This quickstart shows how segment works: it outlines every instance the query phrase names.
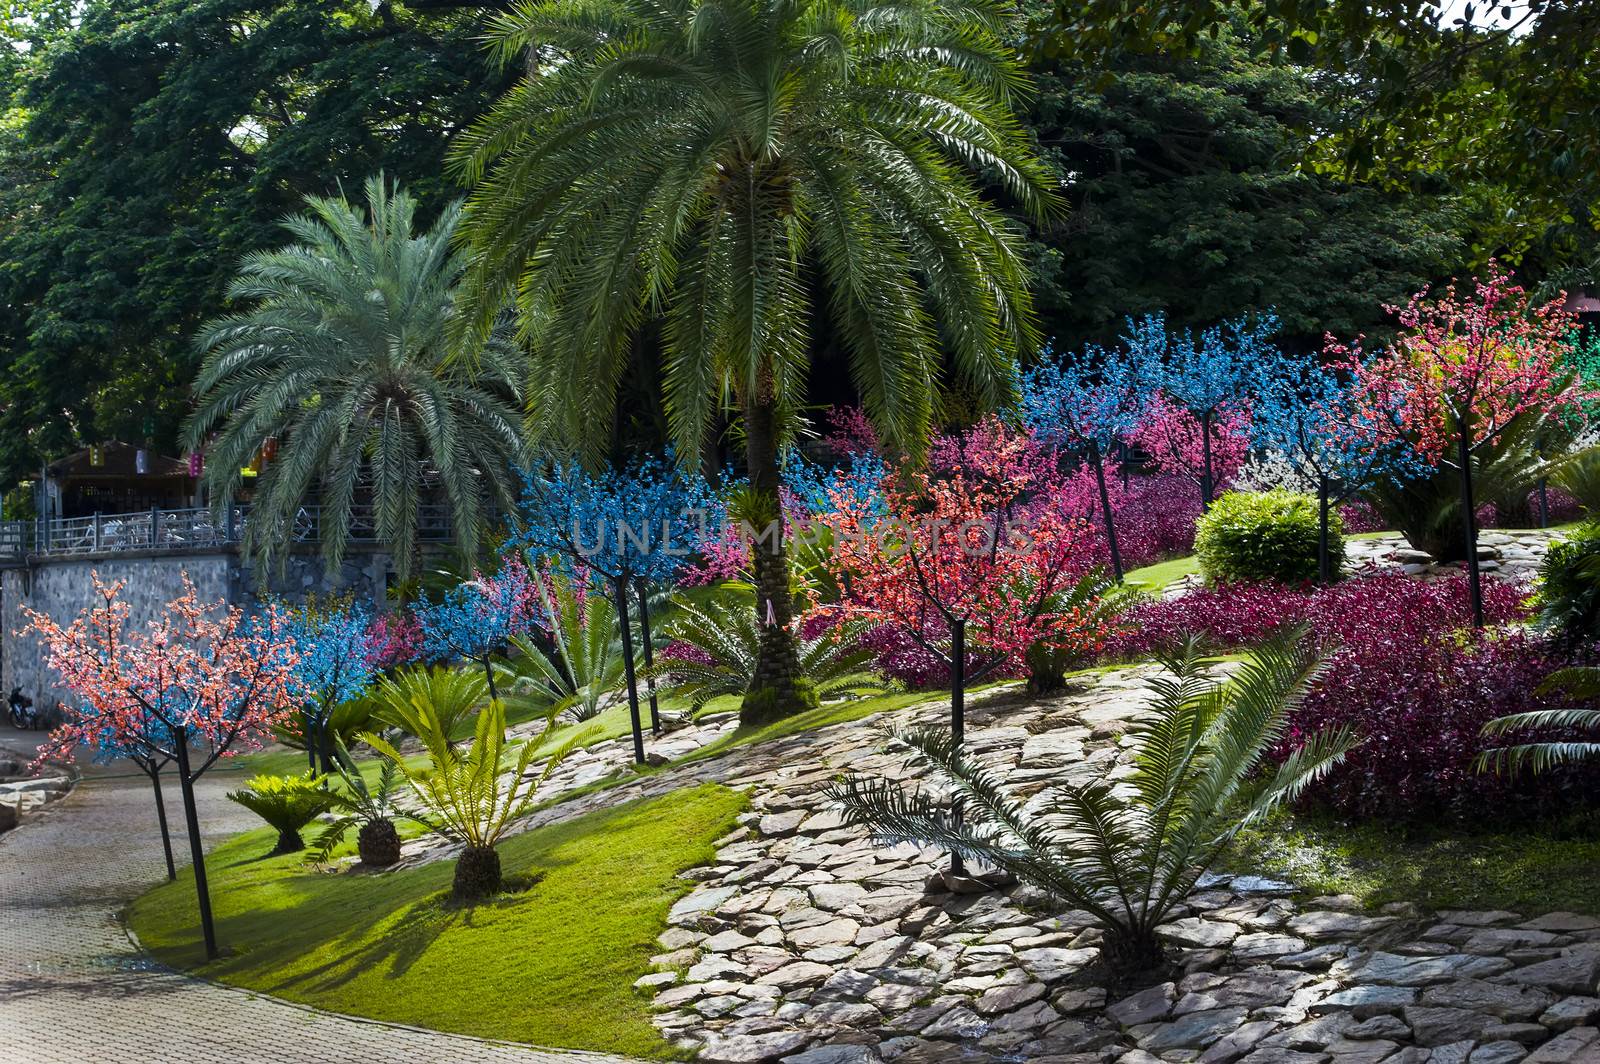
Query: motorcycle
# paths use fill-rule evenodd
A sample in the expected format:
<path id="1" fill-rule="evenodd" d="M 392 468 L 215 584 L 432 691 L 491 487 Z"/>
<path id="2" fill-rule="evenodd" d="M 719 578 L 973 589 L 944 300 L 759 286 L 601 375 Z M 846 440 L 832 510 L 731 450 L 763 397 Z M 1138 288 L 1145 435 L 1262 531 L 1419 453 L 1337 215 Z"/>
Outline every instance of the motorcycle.
<path id="1" fill-rule="evenodd" d="M 10 721 L 13 727 L 19 730 L 35 730 L 39 725 L 39 718 L 31 698 L 22 693 L 20 686 L 13 686 L 7 700 Z"/>

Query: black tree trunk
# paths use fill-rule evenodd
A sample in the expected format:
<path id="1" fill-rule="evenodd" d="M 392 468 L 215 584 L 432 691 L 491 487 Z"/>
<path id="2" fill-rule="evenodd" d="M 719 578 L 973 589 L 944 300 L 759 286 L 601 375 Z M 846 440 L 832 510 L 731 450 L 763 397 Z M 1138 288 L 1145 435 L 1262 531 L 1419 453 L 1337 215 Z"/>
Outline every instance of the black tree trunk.
<path id="1" fill-rule="evenodd" d="M 203 938 L 207 960 L 215 960 L 219 955 L 204 860 L 204 856 L 190 766 L 186 732 L 179 730 L 174 737 L 178 766 L 180 787 L 183 800 Z"/>
<path id="2" fill-rule="evenodd" d="M 1100 449 L 1097 443 L 1091 441 L 1089 454 L 1096 480 L 1107 538 L 1110 560 L 1115 581 L 1119 584 L 1123 582 L 1124 573 L 1116 531 Z"/>
<path id="3" fill-rule="evenodd" d="M 160 781 L 159 768 L 149 772 L 152 783 L 165 860 L 169 881 L 174 881 L 176 877 L 175 864 L 171 842 L 169 828 Z"/>
<path id="4" fill-rule="evenodd" d="M 645 759 L 633 646 L 632 642 L 626 579 L 618 577 L 612 581 L 622 643 L 625 677 L 630 711 L 635 760 L 637 764 L 644 765 Z"/>
<path id="5" fill-rule="evenodd" d="M 1330 584 L 1332 576 L 1331 571 L 1329 524 L 1329 511 L 1330 507 L 1328 478 L 1319 474 L 1318 481 L 1319 530 L 1318 557 L 1318 568 L 1319 584 L 1326 586 Z"/>
<path id="6" fill-rule="evenodd" d="M 953 743 L 958 747 L 964 742 L 965 653 L 965 619 L 957 618 L 951 623 L 951 727 Z M 959 854 L 951 853 L 951 875 L 962 875 L 965 871 L 964 861 Z M 960 823 L 962 811 L 958 798 L 951 812 L 956 824 Z"/>
<path id="7" fill-rule="evenodd" d="M 1477 531 L 1471 467 L 1471 451 L 1467 428 L 1463 423 L 1458 434 L 1458 460 L 1460 467 L 1461 504 L 1463 512 L 1466 557 L 1473 626 L 1482 628 L 1485 622 L 1477 546 Z"/>
<path id="8" fill-rule="evenodd" d="M 646 685 L 648 697 L 652 733 L 659 736 L 662 730 L 659 712 L 657 692 L 654 674 L 653 651 L 646 580 L 641 579 L 636 582 L 636 591 L 640 616 L 641 637 L 643 656 L 646 669 Z"/>
<path id="9" fill-rule="evenodd" d="M 1211 412 L 1207 411 L 1201 418 L 1203 463 L 1201 482 L 1203 509 L 1208 509 L 1214 500 L 1215 482 L 1213 471 L 1211 436 Z"/>

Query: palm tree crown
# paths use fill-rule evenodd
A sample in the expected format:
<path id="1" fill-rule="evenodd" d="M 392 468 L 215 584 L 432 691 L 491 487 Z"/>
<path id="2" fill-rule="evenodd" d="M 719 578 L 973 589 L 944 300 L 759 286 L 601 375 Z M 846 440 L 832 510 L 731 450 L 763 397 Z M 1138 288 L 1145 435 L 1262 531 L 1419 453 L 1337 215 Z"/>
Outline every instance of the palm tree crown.
<path id="1" fill-rule="evenodd" d="M 400 571 L 409 572 L 418 548 L 418 508 L 424 487 L 435 480 L 448 499 L 458 541 L 471 546 L 489 493 L 509 503 L 520 449 L 521 358 L 497 330 L 487 335 L 477 358 L 453 364 L 447 339 L 457 281 L 466 264 L 449 246 L 460 215 L 460 203 L 449 206 L 429 231 L 414 236 L 415 200 L 374 177 L 366 183 L 367 211 L 339 199 L 309 198 L 308 212 L 284 219 L 296 243 L 247 257 L 230 289 L 231 299 L 254 302 L 249 310 L 208 323 L 197 341 L 205 359 L 196 386 L 201 402 L 188 427 L 192 446 L 215 429 L 204 474 L 215 505 L 226 506 L 242 486 L 242 470 L 270 437 L 282 438 L 282 448 L 260 476 L 245 541 L 252 552 L 267 559 L 287 541 L 295 513 L 315 490 L 321 504 L 321 541 L 330 567 L 343 556 L 356 506 L 370 500 L 375 535 L 393 548 Z"/>
<path id="2" fill-rule="evenodd" d="M 915 453 L 926 435 L 947 357 L 978 398 L 997 407 L 1012 397 L 1016 356 L 1037 340 L 1018 233 L 982 192 L 992 186 L 1038 215 L 1050 205 L 1047 172 L 1032 154 L 1010 106 L 1027 79 L 1004 41 L 1015 9 L 991 0 L 525 0 L 495 21 L 494 39 L 503 60 L 528 59 L 532 71 L 459 145 L 455 164 L 478 188 L 469 200 L 463 236 L 474 259 L 463 285 L 465 329 L 485 336 L 503 307 L 514 301 L 533 352 L 529 402 L 534 440 L 581 448 L 596 461 L 610 441 L 618 389 L 642 327 L 659 323 L 665 408 L 678 454 L 691 461 L 725 402 L 741 413 L 750 489 L 775 511 L 781 448 L 804 401 L 816 309 L 824 308 L 866 408 L 888 445 Z M 760 668 L 745 703 L 746 719 L 803 708 L 785 549 L 778 539 L 752 552 L 758 610 L 764 618 Z"/>
<path id="3" fill-rule="evenodd" d="M 1011 9 L 985 0 L 549 0 L 523 3 L 496 20 L 497 46 L 505 58 L 533 55 L 540 65 L 464 140 L 456 159 L 465 176 L 481 182 L 469 203 L 465 235 L 476 257 L 464 291 L 481 327 L 513 296 L 538 340 L 533 398 L 540 421 L 572 440 L 593 441 L 606 425 L 632 336 L 646 317 L 665 311 L 665 387 L 670 424 L 680 454 L 694 456 L 724 387 L 743 400 L 791 411 L 802 402 L 812 296 L 822 293 L 867 409 L 890 444 L 915 450 L 928 425 L 945 342 L 964 376 L 992 404 L 1010 398 L 1015 354 L 1036 340 L 1016 232 L 981 194 L 974 170 L 1032 210 L 1044 209 L 1046 177 L 1009 108 L 1026 77 L 1003 41 Z"/>

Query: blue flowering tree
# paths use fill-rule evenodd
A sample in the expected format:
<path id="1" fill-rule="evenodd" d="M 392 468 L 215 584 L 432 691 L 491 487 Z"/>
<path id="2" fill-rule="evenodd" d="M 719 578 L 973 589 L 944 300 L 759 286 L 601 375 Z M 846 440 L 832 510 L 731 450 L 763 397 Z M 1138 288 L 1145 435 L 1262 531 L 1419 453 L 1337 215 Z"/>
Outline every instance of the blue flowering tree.
<path id="1" fill-rule="evenodd" d="M 336 599 L 333 603 L 309 602 L 292 614 L 288 634 L 296 655 L 294 674 L 301 700 L 299 724 L 311 771 L 333 772 L 334 747 L 328 726 L 337 706 L 359 696 L 373 681 L 376 674 L 371 645 L 372 612 L 363 605 Z"/>
<path id="2" fill-rule="evenodd" d="M 512 638 L 530 631 L 539 618 L 536 589 L 528 569 L 520 558 L 508 555 L 495 575 L 477 574 L 443 594 L 437 601 L 426 599 L 413 611 L 422 635 L 424 657 L 436 660 L 466 660 L 483 668 L 491 701 L 499 701 L 493 666 L 494 656 L 504 654 Z"/>
<path id="3" fill-rule="evenodd" d="M 1279 361 L 1281 356 L 1273 338 L 1279 330 L 1279 321 L 1271 312 L 1259 315 L 1244 315 L 1196 333 L 1169 328 L 1162 313 L 1129 320 L 1124 342 L 1130 359 L 1146 389 L 1152 391 L 1158 386 L 1167 398 L 1198 420 L 1202 451 L 1200 480 L 1203 504 L 1209 506 L 1214 499 L 1217 480 L 1213 460 L 1214 429 L 1223 413 L 1244 407 L 1261 365 Z"/>
<path id="4" fill-rule="evenodd" d="M 1281 358 L 1261 364 L 1252 412 L 1252 445 L 1281 455 L 1296 476 L 1314 485 L 1319 507 L 1319 583 L 1328 584 L 1336 573 L 1329 551 L 1329 510 L 1382 479 L 1400 479 L 1417 471 L 1420 461 L 1410 448 L 1394 441 L 1375 420 L 1370 404 L 1359 403 L 1353 390 L 1334 368 L 1320 365 L 1315 358 Z"/>
<path id="5" fill-rule="evenodd" d="M 1120 584 L 1124 573 L 1104 468 L 1104 458 L 1137 425 L 1147 388 L 1140 380 L 1139 363 L 1126 351 L 1110 352 L 1091 346 L 1080 360 L 1069 362 L 1046 350 L 1037 366 L 1024 372 L 1021 382 L 1022 415 L 1032 435 L 1088 462 L 1095 476 L 1113 573 Z"/>
<path id="6" fill-rule="evenodd" d="M 526 473 L 513 541 L 532 556 L 556 559 L 575 575 L 583 571 L 608 583 L 617 607 L 636 758 L 641 764 L 645 759 L 629 601 L 630 593 L 638 598 L 646 668 L 653 664 L 647 590 L 651 583 L 671 580 L 705 536 L 706 517 L 713 501 L 709 486 L 674 462 L 670 452 L 664 457 L 648 457 L 623 467 L 591 472 L 575 461 L 554 462 L 545 470 Z M 652 680 L 649 693 L 652 731 L 660 731 L 659 711 Z"/>

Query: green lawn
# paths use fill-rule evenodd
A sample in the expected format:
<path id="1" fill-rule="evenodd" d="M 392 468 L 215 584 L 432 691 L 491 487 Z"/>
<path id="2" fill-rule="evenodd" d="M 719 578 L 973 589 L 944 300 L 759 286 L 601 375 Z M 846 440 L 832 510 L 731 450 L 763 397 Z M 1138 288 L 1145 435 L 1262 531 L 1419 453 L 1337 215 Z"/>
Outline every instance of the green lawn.
<path id="1" fill-rule="evenodd" d="M 712 842 L 730 830 L 746 796 L 718 785 L 707 785 L 601 811 L 511 838 L 500 847 L 506 874 L 531 886 L 491 903 L 461 909 L 446 901 L 453 868 L 449 861 L 382 875 L 334 874 L 311 869 L 297 856 L 265 858 L 275 835 L 267 828 L 225 842 L 207 859 L 223 959 L 202 965 L 192 880 L 187 873 L 139 898 L 128 910 L 129 924 L 157 959 L 228 983 L 340 1012 L 486 1037 L 663 1058 L 675 1056 L 648 1021 L 648 1001 L 631 986 L 646 971 L 669 906 L 692 886 L 675 874 L 713 858 Z"/>
<path id="2" fill-rule="evenodd" d="M 1352 824 L 1315 816 L 1279 814 L 1243 838 L 1227 864 L 1233 869 L 1286 877 L 1314 894 L 1353 894 L 1370 906 L 1405 900 L 1433 909 L 1504 909 L 1530 914 L 1564 910 L 1600 915 L 1600 879 L 1593 873 L 1600 864 L 1600 832 L 1593 824 L 1551 825 L 1498 832 L 1472 832 L 1462 829 L 1404 827 L 1379 823 Z"/>
<path id="3" fill-rule="evenodd" d="M 1185 577 L 1199 572 L 1199 562 L 1197 557 L 1191 555 L 1171 559 L 1152 565 L 1129 571 L 1125 575 L 1125 581 L 1129 586 L 1154 594 L 1158 594 L 1169 585 Z"/>

